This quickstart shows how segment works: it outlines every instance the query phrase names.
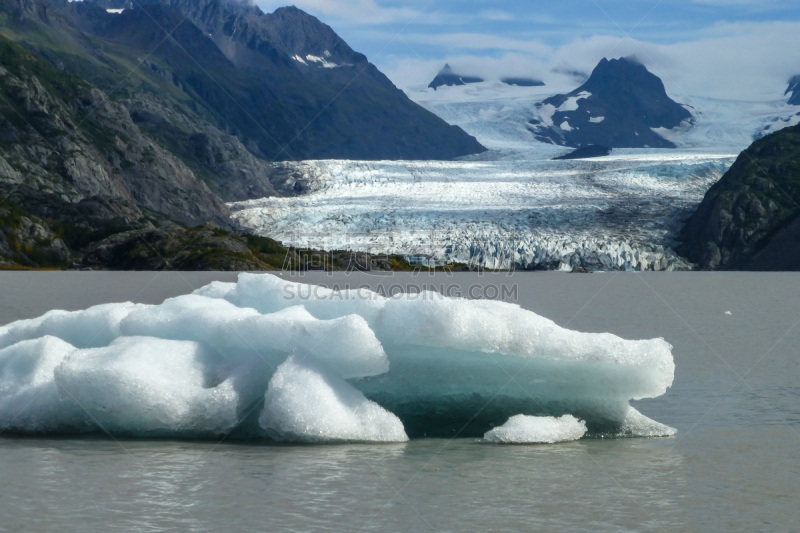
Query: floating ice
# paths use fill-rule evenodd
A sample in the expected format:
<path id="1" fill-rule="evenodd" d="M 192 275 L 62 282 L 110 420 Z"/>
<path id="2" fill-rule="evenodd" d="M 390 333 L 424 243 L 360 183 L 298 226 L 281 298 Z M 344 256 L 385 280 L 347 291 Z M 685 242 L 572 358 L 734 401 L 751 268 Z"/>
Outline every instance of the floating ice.
<path id="1" fill-rule="evenodd" d="M 382 374 L 388 371 L 389 363 L 384 350 L 364 319 L 354 314 L 341 315 L 330 320 L 319 320 L 302 307 L 273 309 L 267 315 L 246 306 L 239 307 L 226 301 L 197 295 L 188 295 L 164 301 L 163 305 L 138 309 L 128 314 L 120 324 L 120 330 L 124 335 L 157 337 L 178 340 L 194 340 L 213 347 L 223 353 L 248 353 L 257 355 L 277 366 L 286 358 L 286 354 L 297 352 L 310 353 L 337 370 L 344 379 Z M 270 299 L 281 298 L 275 293 Z"/>
<path id="2" fill-rule="evenodd" d="M 119 326 L 122 319 L 133 310 L 147 307 L 142 305 L 129 303 L 99 305 L 83 311 L 70 312 L 59 310 L 51 311 L 38 318 L 18 321 L 0 328 L 0 349 L 10 346 L 23 340 L 40 338 L 46 335 L 57 337 L 77 347 L 99 347 L 106 346 L 116 338 L 120 336 Z"/>
<path id="3" fill-rule="evenodd" d="M 621 427 L 618 436 L 653 437 L 673 436 L 677 432 L 675 429 L 648 418 L 632 407 L 630 407 Z"/>
<path id="4" fill-rule="evenodd" d="M 522 415 L 517 415 L 510 418 L 507 423 L 488 432 L 484 435 L 484 439 L 490 442 L 508 444 L 556 443 L 578 440 L 586 434 L 587 428 L 585 423 L 570 415 L 565 415 L 559 418 L 551 417 L 538 417 Z"/>
<path id="5" fill-rule="evenodd" d="M 207 437 L 225 434 L 305 442 L 398 441 L 410 436 L 479 436 L 519 413 L 545 417 L 571 415 L 585 421 L 590 435 L 667 436 L 675 432 L 630 408 L 629 401 L 660 396 L 671 386 L 675 370 L 670 346 L 662 339 L 631 341 L 611 335 L 572 332 L 518 306 L 499 302 L 450 299 L 433 292 L 389 298 L 368 290 L 338 291 L 293 282 L 271 275 L 241 274 L 238 283 L 213 283 L 189 295 L 170 299 L 159 305 L 111 304 L 74 312 L 53 311 L 37 319 L 20 321 L 0 328 L 0 427 L 27 434 L 111 431 L 114 435 Z"/>
<path id="6" fill-rule="evenodd" d="M 375 403 L 365 398 L 363 394 L 345 381 L 321 366 L 310 357 L 292 356 L 278 368 L 271 380 L 265 398 L 265 404 L 259 422 L 269 436 L 279 441 L 318 443 L 347 442 L 404 442 L 408 440 L 401 421 L 394 415 Z"/>
<path id="7" fill-rule="evenodd" d="M 25 340 L 0 350 L 0 431 L 7 430 L 30 434 L 60 432 L 77 432 L 88 431 L 93 428 L 85 412 L 71 400 L 63 401 L 55 383 L 54 371 L 67 355 L 75 351 L 75 347 L 55 337 L 45 336 L 39 339 Z"/>
<path id="8" fill-rule="evenodd" d="M 237 407 L 238 397 L 230 379 L 216 385 L 209 382 L 214 379 L 206 375 L 212 355 L 200 343 L 139 337 L 121 337 L 106 347 L 72 351 L 55 370 L 55 381 L 64 402 L 77 404 L 100 430 L 114 434 L 138 436 L 214 436 L 229 433 L 238 423 Z"/>

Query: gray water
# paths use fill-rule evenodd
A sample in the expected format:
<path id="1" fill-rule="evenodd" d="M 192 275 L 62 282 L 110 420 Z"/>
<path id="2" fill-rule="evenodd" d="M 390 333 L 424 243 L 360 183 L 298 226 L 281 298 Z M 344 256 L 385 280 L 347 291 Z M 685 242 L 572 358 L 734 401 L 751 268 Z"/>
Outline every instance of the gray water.
<path id="1" fill-rule="evenodd" d="M 673 344 L 677 368 L 674 387 L 662 398 L 634 403 L 643 414 L 679 429 L 677 437 L 664 439 L 590 440 L 552 446 L 495 446 L 468 439 L 415 441 L 404 445 L 273 446 L 256 443 L 116 440 L 108 436 L 85 439 L 28 439 L 0 436 L 0 531 L 246 531 L 698 531 L 800 531 L 800 285 L 800 274 L 635 273 L 578 275 L 525 273 L 510 277 L 463 274 L 431 277 L 308 274 L 301 280 L 329 284 L 459 287 L 463 295 L 472 287 L 504 285 L 513 293 L 507 298 L 564 326 L 582 331 L 611 332 L 626 338 L 663 337 Z M 1 273 L 0 278 L 0 323 L 37 316 L 53 308 L 80 309 L 97 303 L 132 300 L 152 304 L 199 287 L 214 279 L 233 281 L 229 274 L 141 273 Z"/>

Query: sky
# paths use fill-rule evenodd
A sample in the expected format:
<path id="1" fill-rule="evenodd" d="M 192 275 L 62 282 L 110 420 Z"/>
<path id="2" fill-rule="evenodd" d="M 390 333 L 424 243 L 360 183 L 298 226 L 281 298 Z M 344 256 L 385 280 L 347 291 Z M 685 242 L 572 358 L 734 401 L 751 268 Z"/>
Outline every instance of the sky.
<path id="1" fill-rule="evenodd" d="M 330 26 L 356 50 L 363 53 L 399 87 L 406 90 L 426 86 L 447 61 L 461 74 L 472 74 L 491 79 L 507 76 L 529 76 L 560 83 L 566 78 L 558 72 L 590 72 L 600 59 L 633 55 L 663 79 L 669 93 L 747 100 L 780 100 L 791 76 L 800 73 L 800 0 L 453 0 L 290 0 L 298 7 L 314 15 Z M 286 4 L 287 0 L 256 0 L 266 13 Z"/>

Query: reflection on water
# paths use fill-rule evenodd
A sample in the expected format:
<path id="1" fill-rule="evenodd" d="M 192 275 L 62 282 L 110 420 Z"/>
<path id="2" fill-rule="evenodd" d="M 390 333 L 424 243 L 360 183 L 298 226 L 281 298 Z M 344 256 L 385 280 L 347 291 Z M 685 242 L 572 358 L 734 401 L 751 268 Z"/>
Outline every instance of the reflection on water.
<path id="1" fill-rule="evenodd" d="M 234 529 L 339 531 L 348 530 L 383 531 L 543 530 L 560 527 L 574 530 L 590 523 L 595 531 L 680 529 L 686 518 L 681 503 L 684 493 L 683 456 L 670 448 L 670 440 L 585 441 L 555 446 L 494 446 L 471 440 L 426 440 L 388 446 L 276 446 L 172 442 L 0 439 L 3 485 L 0 506 L 4 526 L 13 529 L 35 526 L 46 529 L 62 524 L 83 524 L 87 530 L 179 530 Z"/>

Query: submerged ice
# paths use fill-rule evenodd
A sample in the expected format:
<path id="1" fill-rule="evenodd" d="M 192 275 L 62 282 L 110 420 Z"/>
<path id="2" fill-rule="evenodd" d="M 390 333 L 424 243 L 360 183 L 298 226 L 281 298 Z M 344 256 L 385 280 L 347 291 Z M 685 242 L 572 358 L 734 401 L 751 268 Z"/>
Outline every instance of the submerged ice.
<path id="1" fill-rule="evenodd" d="M 675 431 L 644 416 L 629 405 L 630 401 L 663 395 L 672 383 L 675 370 L 670 346 L 662 339 L 631 341 L 608 334 L 574 333 L 516 305 L 498 302 L 450 299 L 433 292 L 388 298 L 366 290 L 343 292 L 294 283 L 276 276 L 241 274 L 238 283 L 213 283 L 189 295 L 170 299 L 159 305 L 110 304 L 75 312 L 56 311 L 0 327 L 0 427 L 23 434 L 107 432 L 117 435 L 202 438 L 223 435 L 293 442 L 401 442 L 413 437 L 495 435 L 497 440 L 522 440 L 539 426 L 526 417 L 567 417 L 560 420 L 582 420 L 589 435 L 650 436 L 671 435 Z"/>
<path id="2" fill-rule="evenodd" d="M 586 434 L 587 430 L 586 423 L 570 415 L 565 415 L 559 418 L 551 417 L 537 417 L 522 415 L 517 415 L 510 418 L 507 423 L 486 433 L 483 438 L 490 442 L 501 444 L 548 444 L 578 440 Z"/>

